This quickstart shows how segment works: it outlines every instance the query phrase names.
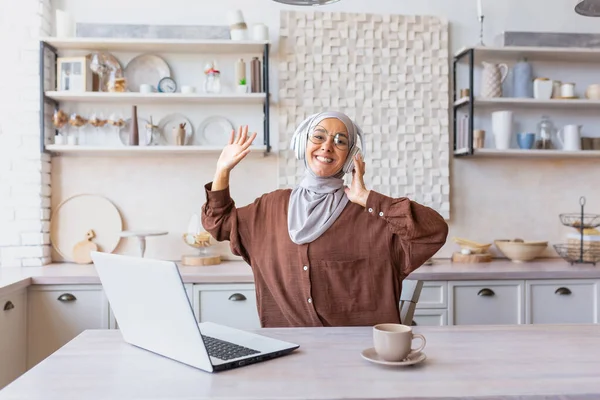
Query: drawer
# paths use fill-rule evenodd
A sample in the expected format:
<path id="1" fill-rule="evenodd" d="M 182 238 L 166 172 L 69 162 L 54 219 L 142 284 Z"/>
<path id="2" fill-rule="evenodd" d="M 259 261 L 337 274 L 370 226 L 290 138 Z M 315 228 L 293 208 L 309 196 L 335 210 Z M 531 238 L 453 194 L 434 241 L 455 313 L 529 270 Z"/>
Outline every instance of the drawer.
<path id="1" fill-rule="evenodd" d="M 527 300 L 526 311 L 526 322 L 534 324 L 561 323 L 598 323 L 598 310 L 599 288 L 598 281 L 590 280 L 538 280 L 526 282 L 526 296 Z"/>
<path id="2" fill-rule="evenodd" d="M 443 326 L 447 325 L 447 310 L 443 309 L 416 309 L 413 318 L 412 326 Z"/>
<path id="3" fill-rule="evenodd" d="M 479 325 L 502 324 L 524 324 L 524 281 L 449 281 L 449 294 L 450 308 L 448 319 L 449 325 Z"/>
<path id="4" fill-rule="evenodd" d="M 209 321 L 240 329 L 252 329 L 261 327 L 258 315 L 254 284 L 248 284 L 224 285 L 194 285 L 194 308 L 199 322 Z"/>
<path id="5" fill-rule="evenodd" d="M 447 281 L 424 281 L 422 289 L 416 308 L 428 308 L 426 309 L 435 308 L 447 308 Z"/>

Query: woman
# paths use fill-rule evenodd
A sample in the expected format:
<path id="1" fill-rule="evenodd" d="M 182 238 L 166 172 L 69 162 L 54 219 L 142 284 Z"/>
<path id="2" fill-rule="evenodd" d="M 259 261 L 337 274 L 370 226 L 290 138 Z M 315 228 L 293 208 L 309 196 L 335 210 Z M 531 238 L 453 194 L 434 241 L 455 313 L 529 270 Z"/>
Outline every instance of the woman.
<path id="1" fill-rule="evenodd" d="M 248 137 L 247 128 L 240 128 L 237 138 L 233 135 L 218 160 L 214 180 L 205 186 L 207 201 L 203 207 L 202 217 L 203 227 L 219 241 L 229 240 L 232 252 L 242 257 L 252 268 L 255 281 L 258 313 L 263 327 L 370 325 L 386 322 L 400 323 L 399 301 L 403 279 L 437 252 L 444 245 L 448 231 L 447 224 L 438 213 L 405 197 L 392 198 L 366 188 L 363 179 L 366 166 L 357 146 L 362 134 L 356 124 L 345 114 L 338 112 L 325 112 L 311 116 L 301 123 L 294 135 L 292 145 L 297 157 L 304 161 L 306 176 L 294 190 L 280 189 L 263 195 L 245 207 L 236 207 L 229 193 L 229 173 L 249 152 L 256 133 Z M 343 187 L 344 164 L 352 174 L 351 187 Z"/>

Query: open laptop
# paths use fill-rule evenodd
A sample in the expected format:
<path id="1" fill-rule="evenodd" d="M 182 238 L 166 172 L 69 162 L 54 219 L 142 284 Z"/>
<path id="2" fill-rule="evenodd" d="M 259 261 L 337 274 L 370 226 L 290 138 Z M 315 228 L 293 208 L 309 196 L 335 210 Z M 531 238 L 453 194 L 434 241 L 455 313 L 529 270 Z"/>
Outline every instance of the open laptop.
<path id="1" fill-rule="evenodd" d="M 124 339 L 127 343 L 208 372 L 216 372 L 263 361 L 288 354 L 299 347 L 298 345 L 210 322 L 197 323 L 176 262 L 156 260 L 98 252 L 92 252 L 91 256 L 105 292 Z"/>

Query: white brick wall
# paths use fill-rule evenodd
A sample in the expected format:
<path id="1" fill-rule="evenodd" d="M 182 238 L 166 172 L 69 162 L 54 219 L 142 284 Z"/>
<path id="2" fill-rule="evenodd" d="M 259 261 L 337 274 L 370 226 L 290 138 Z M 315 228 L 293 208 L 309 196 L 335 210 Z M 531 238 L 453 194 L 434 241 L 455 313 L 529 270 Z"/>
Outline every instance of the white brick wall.
<path id="1" fill-rule="evenodd" d="M 8 76 L 12 78 L 0 80 L 0 93 L 4 94 L 0 99 L 0 267 L 45 265 L 51 262 L 49 229 L 51 188 L 50 183 L 51 164 L 48 156 L 39 153 L 39 68 L 38 37 L 51 35 L 51 0 L 0 0 L 0 45 L 9 62 L 0 63 L 0 76 Z"/>

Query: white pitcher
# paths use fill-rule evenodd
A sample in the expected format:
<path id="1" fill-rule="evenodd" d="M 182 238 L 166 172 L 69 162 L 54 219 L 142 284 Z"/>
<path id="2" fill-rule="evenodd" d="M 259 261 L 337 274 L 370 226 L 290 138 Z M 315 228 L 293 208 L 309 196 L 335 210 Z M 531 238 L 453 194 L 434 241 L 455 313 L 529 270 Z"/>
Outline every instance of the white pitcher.
<path id="1" fill-rule="evenodd" d="M 484 61 L 482 62 L 483 68 L 481 80 L 481 97 L 502 97 L 502 85 L 508 74 L 508 64 L 493 64 Z"/>
<path id="2" fill-rule="evenodd" d="M 562 146 L 563 150 L 568 151 L 577 151 L 581 150 L 581 142 L 580 131 L 581 125 L 566 125 L 560 129 L 557 135 L 558 139 Z"/>
<path id="3" fill-rule="evenodd" d="M 510 111 L 498 111 L 492 113 L 492 130 L 494 138 L 495 145 L 497 149 L 504 150 L 509 149 L 512 135 L 513 127 L 513 113 Z"/>

